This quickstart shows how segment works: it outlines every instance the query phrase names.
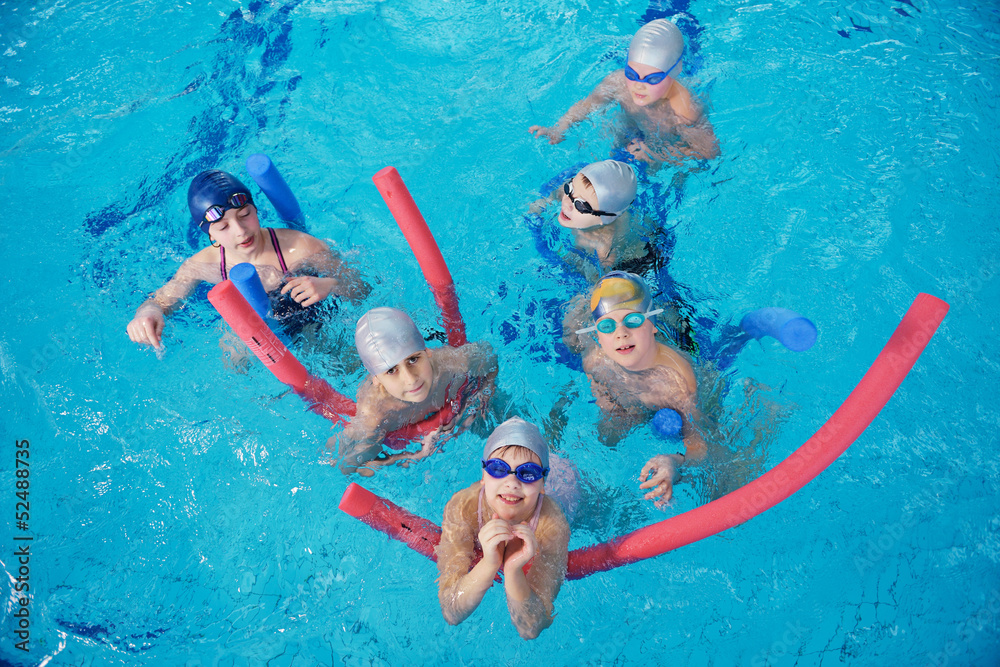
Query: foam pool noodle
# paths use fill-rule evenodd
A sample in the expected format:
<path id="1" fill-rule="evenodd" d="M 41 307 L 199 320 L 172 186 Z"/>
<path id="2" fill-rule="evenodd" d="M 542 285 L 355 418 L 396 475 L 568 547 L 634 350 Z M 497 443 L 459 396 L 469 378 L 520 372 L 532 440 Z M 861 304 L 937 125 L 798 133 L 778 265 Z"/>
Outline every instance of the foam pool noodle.
<path id="1" fill-rule="evenodd" d="M 252 155 L 247 159 L 246 166 L 247 170 L 257 184 L 265 194 L 274 207 L 280 218 L 296 230 L 305 232 L 304 217 L 297 199 L 276 167 L 267 155 L 258 153 Z"/>
<path id="2" fill-rule="evenodd" d="M 786 308 L 768 307 L 753 311 L 744 316 L 739 327 L 748 335 L 758 340 L 765 336 L 770 336 L 778 340 L 788 349 L 794 351 L 804 351 L 810 349 L 816 341 L 817 333 L 816 327 L 811 321 L 799 314 Z"/>
<path id="3" fill-rule="evenodd" d="M 229 277 L 241 294 L 274 333 L 286 346 L 290 344 L 290 340 L 276 320 L 269 313 L 269 299 L 264 289 L 255 267 L 249 263 L 239 263 L 230 270 Z"/>

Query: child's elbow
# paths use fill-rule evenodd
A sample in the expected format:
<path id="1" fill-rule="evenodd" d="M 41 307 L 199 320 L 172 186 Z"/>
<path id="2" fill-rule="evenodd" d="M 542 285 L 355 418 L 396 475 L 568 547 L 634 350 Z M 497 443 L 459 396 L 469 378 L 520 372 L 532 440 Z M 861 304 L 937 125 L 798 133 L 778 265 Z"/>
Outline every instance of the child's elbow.
<path id="1" fill-rule="evenodd" d="M 552 623 L 552 617 L 547 614 L 529 627 L 519 627 L 517 628 L 519 636 L 523 639 L 528 640 L 532 640 L 538 637 L 545 628 L 549 627 Z"/>
<path id="2" fill-rule="evenodd" d="M 459 617 L 451 611 L 442 608 L 442 613 L 445 620 L 449 625 L 456 626 L 460 624 L 464 619 Z"/>

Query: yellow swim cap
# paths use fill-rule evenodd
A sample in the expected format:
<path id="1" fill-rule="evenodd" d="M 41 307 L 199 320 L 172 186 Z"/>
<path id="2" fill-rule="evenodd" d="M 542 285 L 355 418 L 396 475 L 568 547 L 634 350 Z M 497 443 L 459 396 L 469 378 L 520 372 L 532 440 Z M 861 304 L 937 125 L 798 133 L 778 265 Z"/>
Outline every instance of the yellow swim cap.
<path id="1" fill-rule="evenodd" d="M 590 304 L 593 317 L 596 320 L 615 310 L 624 309 L 645 313 L 649 310 L 652 301 L 649 291 L 642 278 L 634 274 L 621 271 L 614 271 L 607 274 L 598 282 L 593 292 Z"/>

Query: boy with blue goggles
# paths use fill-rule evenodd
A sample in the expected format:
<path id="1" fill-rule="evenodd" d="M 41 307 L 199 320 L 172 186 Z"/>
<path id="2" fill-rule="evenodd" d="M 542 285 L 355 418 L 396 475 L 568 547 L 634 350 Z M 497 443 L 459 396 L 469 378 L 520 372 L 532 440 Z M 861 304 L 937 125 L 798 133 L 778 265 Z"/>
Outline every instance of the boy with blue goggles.
<path id="1" fill-rule="evenodd" d="M 568 559 L 569 525 L 557 502 L 544 493 L 549 467 L 548 446 L 535 425 L 515 416 L 500 425 L 489 436 L 482 455 L 483 472 L 480 480 L 455 494 L 445 507 L 441 539 L 436 551 L 439 574 L 439 598 L 444 618 L 455 626 L 474 612 L 499 573 L 503 573 L 503 584 L 511 619 L 522 638 L 532 639 L 552 623 L 554 600 L 565 577 Z M 478 546 L 483 556 L 473 565 Z"/>
<path id="2" fill-rule="evenodd" d="M 686 87 L 676 79 L 683 69 L 684 39 L 677 25 L 665 19 L 656 19 L 639 28 L 631 41 L 624 69 L 610 72 L 587 97 L 573 104 L 553 127 L 534 125 L 528 129 L 537 137 L 548 137 L 550 145 L 563 141 L 565 132 L 593 112 L 613 103 L 620 105 L 628 125 L 637 127 L 639 132 L 626 138 L 630 142 L 623 148 L 631 159 L 657 165 L 663 162 L 679 165 L 686 159 L 707 160 L 718 156 L 718 143 L 711 125 L 703 113 L 702 107 Z"/>

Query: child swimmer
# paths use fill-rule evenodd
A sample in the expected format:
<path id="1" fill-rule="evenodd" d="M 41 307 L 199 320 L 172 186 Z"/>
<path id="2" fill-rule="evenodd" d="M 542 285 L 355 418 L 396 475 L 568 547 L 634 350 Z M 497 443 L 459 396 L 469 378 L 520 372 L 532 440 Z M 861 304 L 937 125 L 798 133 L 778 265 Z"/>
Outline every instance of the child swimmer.
<path id="1" fill-rule="evenodd" d="M 592 391 L 603 414 L 599 429 L 602 439 L 611 444 L 632 427 L 650 420 L 653 412 L 669 407 L 683 416 L 682 435 L 686 450 L 684 454 L 657 454 L 643 466 L 640 475 L 640 489 L 647 490 L 645 499 L 657 499 L 657 506 L 671 500 L 673 485 L 679 476 L 678 466 L 699 461 L 705 457 L 708 448 L 693 424 L 701 418 L 697 403 L 697 383 L 691 364 L 680 352 L 656 340 L 652 318 L 663 310 L 651 310 L 652 301 L 648 288 L 638 275 L 616 271 L 605 275 L 593 290 L 590 307 L 595 326 L 571 332 L 581 317 L 578 308 L 570 312 L 564 325 L 566 346 L 582 354 L 583 368 L 591 382 Z M 597 342 L 581 334 L 596 332 Z"/>
<path id="2" fill-rule="evenodd" d="M 638 30 L 630 43 L 626 68 L 608 74 L 585 99 L 575 103 L 553 127 L 534 125 L 528 129 L 537 137 L 547 136 L 551 145 L 561 142 L 567 129 L 585 119 L 589 114 L 613 102 L 619 104 L 629 124 L 639 135 L 632 139 L 625 149 L 636 159 L 653 164 L 668 162 L 677 165 L 690 158 L 708 160 L 718 156 L 718 143 L 711 125 L 700 106 L 688 90 L 677 79 L 683 68 L 684 39 L 677 26 L 664 19 L 656 19 Z"/>
<path id="3" fill-rule="evenodd" d="M 440 542 L 436 550 L 439 573 L 439 598 L 443 614 L 448 623 L 456 626 L 473 613 L 491 587 L 498 572 L 504 572 L 503 584 L 511 619 L 521 637 L 531 640 L 552 623 L 554 602 L 565 576 L 568 559 L 569 526 L 558 504 L 544 493 L 549 466 L 548 448 L 537 427 L 515 416 L 499 425 L 488 438 L 482 457 L 482 479 L 455 494 L 445 507 Z M 483 557 L 473 566 L 474 556 L 480 551 Z M 531 566 L 526 574 L 522 568 L 529 562 Z"/>
<path id="4" fill-rule="evenodd" d="M 230 268 L 245 261 L 254 264 L 266 291 L 288 295 L 302 307 L 310 307 L 334 294 L 357 302 L 367 294 L 368 289 L 355 270 L 349 267 L 321 240 L 297 230 L 281 228 L 262 228 L 249 189 L 233 175 L 220 170 L 210 170 L 201 173 L 192 180 L 188 193 L 188 202 L 193 222 L 208 236 L 212 244 L 186 260 L 171 279 L 138 308 L 126 331 L 132 341 L 161 349 L 165 315 L 177 307 L 201 281 L 216 284 L 226 279 Z M 323 277 L 293 274 L 306 272 L 320 273 Z"/>
<path id="5" fill-rule="evenodd" d="M 370 375 L 357 390 L 357 415 L 341 433 L 328 441 L 328 448 L 339 447 L 339 466 L 346 475 L 355 471 L 366 476 L 374 474 L 374 468 L 405 461 L 422 459 L 435 451 L 437 440 L 444 431 L 459 431 L 469 426 L 477 413 L 484 410 L 493 389 L 498 368 L 496 356 L 488 342 L 470 343 L 457 348 L 446 347 L 430 350 L 410 317 L 399 309 L 382 307 L 371 310 L 358 320 L 355 335 L 355 343 L 363 364 Z M 420 452 L 383 453 L 384 440 L 389 433 L 403 429 L 444 412 L 444 423 L 424 436 Z"/>
<path id="6" fill-rule="evenodd" d="M 604 160 L 586 166 L 562 186 L 562 190 L 553 193 L 549 199 L 560 197 L 561 206 L 557 219 L 559 225 L 570 230 L 575 248 L 589 255 L 596 255 L 599 273 L 592 263 L 574 262 L 579 270 L 593 282 L 610 269 L 635 269 L 649 263 L 653 248 L 642 236 L 629 209 L 637 194 L 637 179 L 632 167 L 620 161 Z M 533 205 L 533 210 L 539 210 L 546 200 L 540 200 Z"/>

